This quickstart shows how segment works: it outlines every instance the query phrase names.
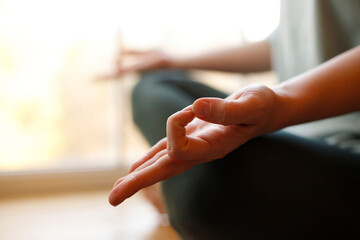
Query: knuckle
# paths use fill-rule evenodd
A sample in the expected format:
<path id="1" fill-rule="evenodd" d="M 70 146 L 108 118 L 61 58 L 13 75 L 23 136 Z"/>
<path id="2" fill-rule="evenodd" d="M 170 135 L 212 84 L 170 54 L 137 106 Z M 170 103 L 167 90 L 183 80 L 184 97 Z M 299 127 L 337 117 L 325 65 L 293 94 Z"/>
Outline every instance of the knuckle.
<path id="1" fill-rule="evenodd" d="M 219 108 L 215 109 L 215 112 L 214 113 L 218 121 L 222 122 L 226 121 L 226 113 L 228 110 L 228 104 L 225 102 L 221 102 L 218 107 Z"/>
<path id="2" fill-rule="evenodd" d="M 164 170 L 169 168 L 170 166 L 169 162 L 167 161 L 158 161 L 153 164 L 157 166 L 155 167 L 157 167 Z"/>
<path id="3" fill-rule="evenodd" d="M 117 184 L 121 183 L 124 179 L 125 178 L 121 178 L 117 180 L 115 184 L 117 185 Z"/>
<path id="4" fill-rule="evenodd" d="M 125 180 L 127 182 L 136 187 L 141 187 L 141 183 L 139 179 L 136 175 L 132 174 L 130 175 L 128 175 Z"/>
<path id="5" fill-rule="evenodd" d="M 221 118 L 221 122 L 225 124 L 226 124 L 229 122 L 235 122 L 233 121 L 237 119 L 236 118 L 237 106 L 235 101 L 229 101 L 225 104 L 224 104 L 223 108 L 220 114 Z"/>
<path id="6" fill-rule="evenodd" d="M 175 147 L 169 146 L 168 149 L 168 154 L 170 158 L 177 159 L 183 159 L 184 157 L 184 151 L 181 149 Z"/>
<path id="7" fill-rule="evenodd" d="M 179 156 L 178 150 L 173 148 L 174 147 L 169 147 L 168 150 L 168 154 L 170 158 L 177 159 Z"/>
<path id="8" fill-rule="evenodd" d="M 114 184 L 113 186 L 117 186 L 122 180 L 123 179 L 118 179 Z"/>

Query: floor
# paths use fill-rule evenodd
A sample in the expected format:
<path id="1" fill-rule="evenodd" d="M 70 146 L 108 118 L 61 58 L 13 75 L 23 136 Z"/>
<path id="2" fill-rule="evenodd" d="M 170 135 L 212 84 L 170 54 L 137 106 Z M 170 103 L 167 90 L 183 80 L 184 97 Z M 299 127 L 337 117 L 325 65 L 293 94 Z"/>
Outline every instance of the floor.
<path id="1" fill-rule="evenodd" d="M 0 240 L 46 240 L 50 239 L 55 240 L 75 240 L 90 239 L 103 240 L 178 240 L 180 239 L 171 227 L 164 225 L 164 219 L 139 194 L 127 200 L 121 205 L 115 208 L 108 204 L 107 199 L 108 191 L 99 191 L 95 192 L 91 192 L 44 196 L 34 196 L 23 198 L 10 198 L 0 200 Z"/>

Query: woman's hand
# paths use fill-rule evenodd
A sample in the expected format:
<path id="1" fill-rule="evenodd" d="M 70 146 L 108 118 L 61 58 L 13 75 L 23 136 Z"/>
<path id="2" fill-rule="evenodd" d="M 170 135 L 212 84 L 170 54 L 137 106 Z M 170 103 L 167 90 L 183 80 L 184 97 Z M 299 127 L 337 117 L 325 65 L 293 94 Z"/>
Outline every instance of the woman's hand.
<path id="1" fill-rule="evenodd" d="M 358 92 L 360 88 L 360 70 L 359 66 L 360 60 L 360 45 L 332 59 L 309 71 L 275 87 L 274 91 L 266 87 L 260 86 L 252 86 L 245 88 L 225 99 L 205 98 L 197 100 L 194 104 L 174 114 L 168 119 L 167 128 L 167 137 L 150 149 L 148 153 L 131 167 L 130 172 L 127 176 L 118 180 L 109 196 L 109 200 L 112 205 L 117 205 L 143 188 L 181 173 L 196 165 L 223 157 L 250 139 L 260 135 L 274 131 L 287 126 L 316 120 L 337 115 L 360 110 L 360 96 Z"/>
<path id="2" fill-rule="evenodd" d="M 243 89 L 225 99 L 211 98 L 204 98 L 196 100 L 193 105 L 186 108 L 172 115 L 167 122 L 167 137 L 160 141 L 149 150 L 147 154 L 135 163 L 131 167 L 128 175 L 118 180 L 109 196 L 109 202 L 115 206 L 134 194 L 141 189 L 184 172 L 194 166 L 203 163 L 222 158 L 232 151 L 252 138 L 275 130 L 277 125 L 275 116 L 277 115 L 278 107 L 278 99 L 276 94 L 269 88 L 262 86 L 252 86 Z"/>
<path id="3" fill-rule="evenodd" d="M 219 71 L 232 72 L 256 72 L 267 71 L 271 69 L 271 51 L 269 43 L 265 40 L 260 42 L 218 50 L 211 51 L 208 53 L 191 55 L 186 57 L 172 56 L 160 50 L 140 51 L 124 51 L 121 49 L 113 72 L 109 74 L 101 76 L 97 79 L 103 80 L 116 79 L 128 73 L 139 72 L 143 72 L 153 70 L 170 68 L 181 69 L 193 69 Z M 125 64 L 128 57 L 135 57 L 137 61 L 133 64 Z"/>
<path id="4" fill-rule="evenodd" d="M 175 60 L 169 55 L 162 51 L 158 50 L 150 50 L 148 51 L 125 51 L 119 54 L 119 58 L 116 62 L 116 64 L 114 72 L 100 77 L 102 79 L 112 79 L 117 78 L 129 73 L 138 72 L 144 72 L 152 70 L 160 69 L 171 68 Z M 136 58 L 136 62 L 131 65 L 125 64 L 127 57 L 132 57 Z"/>

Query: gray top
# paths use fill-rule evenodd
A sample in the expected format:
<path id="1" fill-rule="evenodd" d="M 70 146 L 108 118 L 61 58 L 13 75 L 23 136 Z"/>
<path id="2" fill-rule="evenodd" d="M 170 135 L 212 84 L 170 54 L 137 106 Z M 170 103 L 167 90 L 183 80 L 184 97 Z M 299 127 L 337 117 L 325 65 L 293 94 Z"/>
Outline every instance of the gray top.
<path id="1" fill-rule="evenodd" d="M 272 46 L 273 62 L 274 68 L 277 72 L 281 82 L 306 71 L 339 54 L 360 44 L 360 0 L 281 0 L 281 14 L 279 28 L 270 36 L 270 41 Z M 289 128 L 286 130 L 308 137 L 326 137 L 334 140 L 334 136 L 339 134 L 344 135 L 344 133 L 352 135 L 356 133 L 360 134 L 360 113 L 359 112 L 339 117 L 301 125 Z M 354 143 L 354 136 L 350 136 L 352 143 Z M 360 150 L 360 147 L 354 151 Z"/>

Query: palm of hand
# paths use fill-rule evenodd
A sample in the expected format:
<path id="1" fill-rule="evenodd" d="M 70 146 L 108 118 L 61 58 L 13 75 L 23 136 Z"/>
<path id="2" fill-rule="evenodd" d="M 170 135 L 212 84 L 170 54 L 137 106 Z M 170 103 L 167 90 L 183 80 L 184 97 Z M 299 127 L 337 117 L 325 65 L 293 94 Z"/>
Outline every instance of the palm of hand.
<path id="1" fill-rule="evenodd" d="M 248 94 L 244 97 L 240 92 L 229 97 L 228 100 L 232 101 L 236 101 L 242 97 L 247 99 L 247 105 L 254 105 L 249 112 L 251 116 L 237 124 L 217 124 L 195 118 L 192 105 L 174 114 L 168 119 L 167 126 L 167 137 L 160 141 L 150 149 L 148 153 L 138 161 L 131 166 L 129 174 L 125 177 L 120 179 L 116 182 L 110 195 L 109 200 L 112 205 L 117 205 L 141 189 L 179 174 L 186 171 L 192 167 L 199 164 L 222 158 L 227 154 L 253 137 L 257 135 L 259 131 L 267 120 L 263 115 L 268 116 L 272 116 L 266 111 L 270 111 L 274 102 L 273 97 L 259 95 L 259 90 L 264 90 L 264 86 L 257 89 L 255 86 L 255 94 Z M 271 90 L 265 88 L 265 95 L 274 94 Z M 267 101 L 265 109 L 262 103 L 258 101 L 259 96 L 261 101 Z"/>

